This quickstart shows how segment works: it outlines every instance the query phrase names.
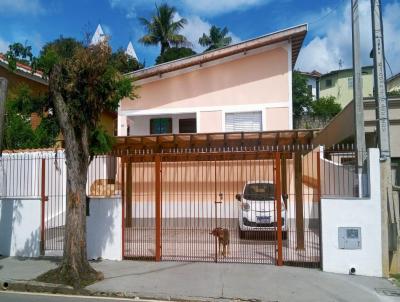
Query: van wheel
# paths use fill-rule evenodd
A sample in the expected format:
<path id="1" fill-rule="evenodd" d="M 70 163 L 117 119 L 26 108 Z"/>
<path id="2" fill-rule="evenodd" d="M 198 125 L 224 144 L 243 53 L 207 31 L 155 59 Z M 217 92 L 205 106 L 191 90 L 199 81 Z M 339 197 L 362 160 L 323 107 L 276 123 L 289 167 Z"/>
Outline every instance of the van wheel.
<path id="1" fill-rule="evenodd" d="M 282 240 L 287 240 L 287 234 L 288 236 L 287 232 L 288 231 L 282 231 Z"/>

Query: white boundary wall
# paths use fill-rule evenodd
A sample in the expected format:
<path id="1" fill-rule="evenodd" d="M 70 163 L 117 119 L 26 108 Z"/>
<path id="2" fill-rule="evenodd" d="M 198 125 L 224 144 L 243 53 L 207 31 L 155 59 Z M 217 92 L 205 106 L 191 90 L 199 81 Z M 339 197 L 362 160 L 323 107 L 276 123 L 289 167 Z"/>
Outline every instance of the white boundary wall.
<path id="1" fill-rule="evenodd" d="M 356 274 L 362 275 L 382 277 L 382 262 L 381 233 L 380 172 L 379 153 L 379 149 L 370 149 L 368 168 L 370 183 L 370 198 L 341 198 L 335 199 L 325 198 L 321 199 L 322 248 L 322 258 L 323 270 L 328 272 L 348 274 L 351 268 L 356 268 Z M 347 250 L 339 249 L 338 244 L 338 227 L 357 227 L 361 228 L 361 249 Z"/>
<path id="2" fill-rule="evenodd" d="M 40 241 L 41 207 L 41 202 L 40 198 L 0 198 L 0 255 L 5 256 L 38 257 L 40 254 Z"/>
<path id="3" fill-rule="evenodd" d="M 87 253 L 88 259 L 96 259 L 100 257 L 103 259 L 112 260 L 122 260 L 122 200 L 120 196 L 115 198 L 90 198 L 90 214 L 87 218 Z"/>

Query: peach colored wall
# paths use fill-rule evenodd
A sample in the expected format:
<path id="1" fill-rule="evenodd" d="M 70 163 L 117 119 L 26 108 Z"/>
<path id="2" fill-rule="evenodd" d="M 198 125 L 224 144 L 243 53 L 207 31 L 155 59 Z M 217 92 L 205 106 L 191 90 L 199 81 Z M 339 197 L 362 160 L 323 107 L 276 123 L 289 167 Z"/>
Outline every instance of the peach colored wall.
<path id="1" fill-rule="evenodd" d="M 199 113 L 200 117 L 199 129 L 196 130 L 200 133 L 207 133 L 218 132 L 222 132 L 223 128 L 222 121 L 222 111 L 203 111 Z"/>
<path id="2" fill-rule="evenodd" d="M 138 89 L 139 99 L 132 101 L 126 99 L 121 102 L 121 110 L 161 109 L 168 108 L 182 108 L 241 105 L 274 103 L 279 102 L 288 102 L 289 96 L 288 53 L 285 48 L 279 47 L 259 54 L 244 56 L 240 59 L 197 70 L 173 77 L 142 84 Z"/>
<path id="3" fill-rule="evenodd" d="M 289 129 L 289 122 L 288 118 L 289 114 L 289 108 L 267 108 L 266 111 L 266 130 L 269 131 L 287 129 Z"/>

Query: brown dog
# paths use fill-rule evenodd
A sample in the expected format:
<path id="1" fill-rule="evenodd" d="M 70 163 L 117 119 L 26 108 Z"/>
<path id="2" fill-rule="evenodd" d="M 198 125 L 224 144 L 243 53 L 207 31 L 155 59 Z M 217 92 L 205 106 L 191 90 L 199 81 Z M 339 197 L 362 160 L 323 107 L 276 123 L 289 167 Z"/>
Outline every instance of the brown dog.
<path id="1" fill-rule="evenodd" d="M 213 229 L 211 233 L 210 234 L 218 238 L 219 248 L 219 253 L 224 257 L 226 257 L 229 252 L 230 236 L 229 230 L 225 228 L 224 229 L 219 227 L 214 229 Z M 221 251 L 221 245 L 222 247 L 222 254 Z"/>

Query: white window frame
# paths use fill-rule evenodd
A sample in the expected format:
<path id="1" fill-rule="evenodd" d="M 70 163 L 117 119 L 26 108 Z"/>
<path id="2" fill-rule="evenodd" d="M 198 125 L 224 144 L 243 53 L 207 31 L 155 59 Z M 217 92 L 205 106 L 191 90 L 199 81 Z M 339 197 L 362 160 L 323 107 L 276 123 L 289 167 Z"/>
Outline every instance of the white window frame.
<path id="1" fill-rule="evenodd" d="M 222 124 L 223 132 L 226 132 L 226 114 L 233 113 L 244 113 L 257 112 L 261 112 L 261 131 L 266 131 L 266 108 L 257 108 L 259 109 L 250 108 L 247 110 L 243 110 L 243 108 L 239 108 L 235 110 L 223 110 L 222 113 Z"/>

